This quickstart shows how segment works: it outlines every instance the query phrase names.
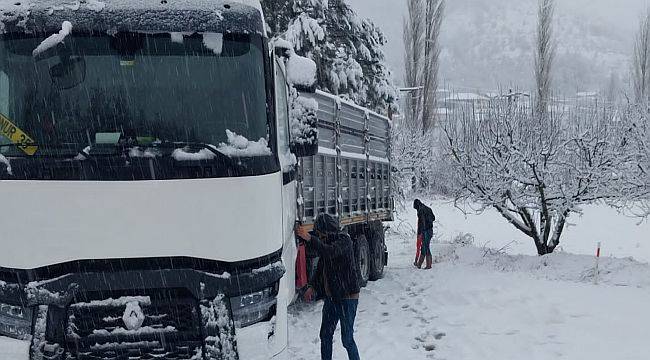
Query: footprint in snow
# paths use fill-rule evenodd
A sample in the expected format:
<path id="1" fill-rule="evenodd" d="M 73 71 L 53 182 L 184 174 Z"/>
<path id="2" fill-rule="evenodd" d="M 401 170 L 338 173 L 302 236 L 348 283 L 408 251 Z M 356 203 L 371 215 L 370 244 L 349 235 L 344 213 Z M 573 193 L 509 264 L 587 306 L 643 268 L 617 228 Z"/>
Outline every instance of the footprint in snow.
<path id="1" fill-rule="evenodd" d="M 436 349 L 436 348 L 435 344 L 428 343 L 430 344 L 424 344 L 424 349 L 427 351 L 432 351 Z"/>
<path id="2" fill-rule="evenodd" d="M 435 342 L 442 339 L 447 334 L 443 332 L 432 332 L 428 331 L 423 334 L 415 338 L 421 345 L 425 351 L 430 352 L 435 350 L 437 346 Z M 417 343 L 415 344 L 419 347 Z"/>

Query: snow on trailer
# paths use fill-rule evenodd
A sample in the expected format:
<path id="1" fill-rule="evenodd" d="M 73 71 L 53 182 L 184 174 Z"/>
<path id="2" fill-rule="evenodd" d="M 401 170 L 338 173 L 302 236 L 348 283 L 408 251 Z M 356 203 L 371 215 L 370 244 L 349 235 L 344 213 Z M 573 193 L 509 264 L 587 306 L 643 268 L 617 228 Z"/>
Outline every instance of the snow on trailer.
<path id="1" fill-rule="evenodd" d="M 314 100 L 318 103 L 317 120 L 319 148 L 318 153 L 313 156 L 301 158 L 298 168 L 298 201 L 297 218 L 309 229 L 318 215 L 324 213 L 338 217 L 341 224 L 355 242 L 355 253 L 361 272 L 361 284 L 365 285 L 367 281 L 381 279 L 389 255 L 384 240 L 385 230 L 382 221 L 391 221 L 393 217 L 393 201 L 391 181 L 390 144 L 390 131 L 391 121 L 387 118 L 336 96 L 320 91 L 313 93 L 301 93 L 301 97 Z M 304 287 L 313 276 L 316 262 L 315 256 L 301 247 L 297 262 L 297 288 Z"/>
<path id="2" fill-rule="evenodd" d="M 343 225 L 348 225 L 376 220 L 381 221 L 392 221 L 393 204 L 391 183 L 390 152 L 390 119 L 324 92 L 318 91 L 313 94 L 302 92 L 301 96 L 318 101 L 318 113 L 319 151 L 317 155 L 303 159 L 300 167 L 299 198 L 302 204 L 299 209 L 299 217 L 306 223 L 311 223 L 319 213 L 325 213 L 339 217 Z"/>

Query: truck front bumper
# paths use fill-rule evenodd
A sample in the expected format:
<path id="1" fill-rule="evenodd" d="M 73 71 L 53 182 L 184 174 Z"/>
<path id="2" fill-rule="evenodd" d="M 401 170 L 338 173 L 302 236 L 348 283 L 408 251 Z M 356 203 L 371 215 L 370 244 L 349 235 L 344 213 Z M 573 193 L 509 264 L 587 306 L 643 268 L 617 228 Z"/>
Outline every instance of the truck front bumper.
<path id="1" fill-rule="evenodd" d="M 217 360 L 229 358 L 238 353 L 240 359 L 269 359 L 286 347 L 286 300 L 278 296 L 278 285 L 285 272 L 279 256 L 270 256 L 251 262 L 229 266 L 204 260 L 191 261 L 175 259 L 155 259 L 148 263 L 123 260 L 110 271 L 79 263 L 67 267 L 81 270 L 30 282 L 23 281 L 25 274 L 18 271 L 15 282 L 0 281 L 0 306 L 24 309 L 31 319 L 31 334 L 20 336 L 25 340 L 17 340 L 7 337 L 12 329 L 0 329 L 0 360 L 47 359 L 57 360 L 112 359 L 138 359 L 163 358 Z M 264 348 L 263 357 L 254 358 L 244 355 L 249 351 Z M 125 263 L 140 265 L 129 269 L 124 267 Z M 158 267 L 162 263 L 168 263 L 168 267 Z M 6 279 L 7 269 L 0 269 L 4 273 Z M 246 311 L 250 305 L 254 311 Z M 33 272 L 26 277 L 35 277 Z"/>

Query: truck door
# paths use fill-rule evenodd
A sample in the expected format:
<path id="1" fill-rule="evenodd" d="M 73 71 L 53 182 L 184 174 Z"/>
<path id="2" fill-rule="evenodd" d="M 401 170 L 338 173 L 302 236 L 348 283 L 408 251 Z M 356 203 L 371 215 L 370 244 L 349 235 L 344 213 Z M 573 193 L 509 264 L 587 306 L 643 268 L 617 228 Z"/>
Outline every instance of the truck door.
<path id="1" fill-rule="evenodd" d="M 295 169 L 296 159 L 290 151 L 289 105 L 289 99 L 288 86 L 285 73 L 284 64 L 275 56 L 275 84 L 278 144 L 279 159 L 283 174 L 283 186 L 282 190 L 283 204 L 283 221 L 284 237 L 283 258 L 287 272 L 284 285 L 286 285 L 287 299 L 292 300 L 295 294 L 295 261 L 297 251 L 294 234 L 294 226 L 296 218 L 296 174 Z"/>

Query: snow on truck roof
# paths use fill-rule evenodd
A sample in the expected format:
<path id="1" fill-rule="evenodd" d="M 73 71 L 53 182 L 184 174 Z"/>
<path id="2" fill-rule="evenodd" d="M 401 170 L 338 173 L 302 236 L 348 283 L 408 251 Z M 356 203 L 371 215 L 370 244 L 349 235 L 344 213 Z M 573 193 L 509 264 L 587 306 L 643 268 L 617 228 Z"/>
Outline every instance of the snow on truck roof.
<path id="1" fill-rule="evenodd" d="M 204 31 L 214 31 L 218 28 L 223 31 L 265 34 L 261 4 L 259 0 L 0 0 L 0 32 L 18 31 L 33 32 L 51 31 L 56 28 L 60 28 L 62 21 L 70 21 L 75 29 L 92 30 L 102 30 L 109 27 L 118 30 Z"/>

